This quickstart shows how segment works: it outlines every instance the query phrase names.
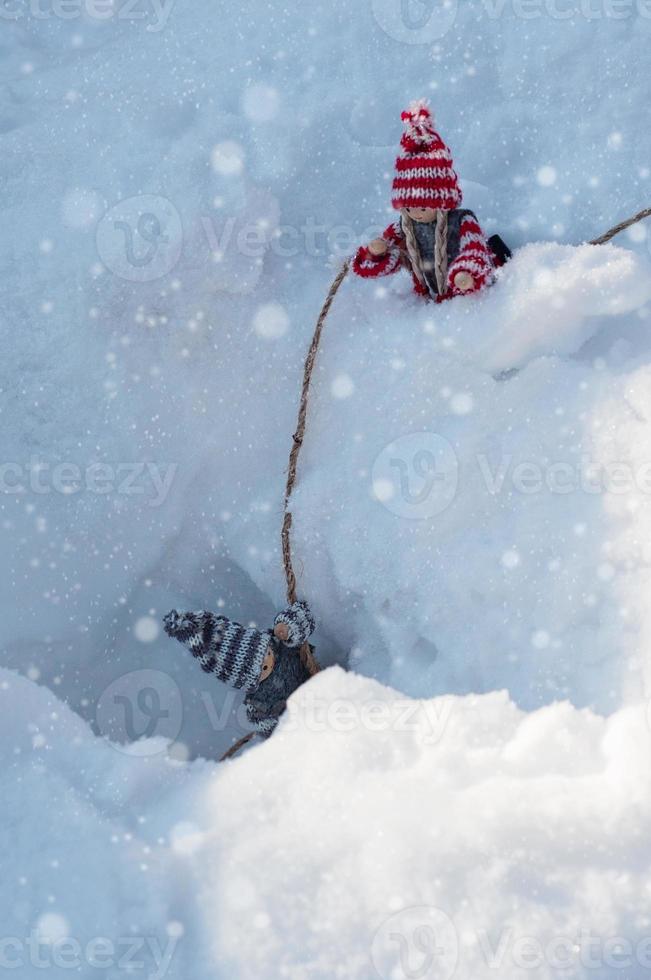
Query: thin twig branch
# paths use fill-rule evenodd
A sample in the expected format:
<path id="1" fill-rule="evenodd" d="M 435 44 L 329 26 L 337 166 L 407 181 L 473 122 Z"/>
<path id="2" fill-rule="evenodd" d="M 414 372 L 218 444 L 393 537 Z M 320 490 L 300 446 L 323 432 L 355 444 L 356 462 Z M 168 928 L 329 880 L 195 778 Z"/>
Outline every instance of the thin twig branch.
<path id="1" fill-rule="evenodd" d="M 604 234 L 597 238 L 590 241 L 589 244 L 596 245 L 604 244 L 629 227 L 646 218 L 651 216 L 651 208 L 646 208 L 634 216 L 620 223 L 612 228 Z"/>

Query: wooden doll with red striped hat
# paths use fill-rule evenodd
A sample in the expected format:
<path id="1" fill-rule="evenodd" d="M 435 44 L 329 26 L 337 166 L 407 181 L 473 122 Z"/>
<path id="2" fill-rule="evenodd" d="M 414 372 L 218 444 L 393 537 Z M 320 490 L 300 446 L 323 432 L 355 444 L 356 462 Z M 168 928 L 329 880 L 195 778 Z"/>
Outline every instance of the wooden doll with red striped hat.
<path id="1" fill-rule="evenodd" d="M 353 270 L 361 277 L 374 278 L 393 274 L 404 265 L 411 271 L 416 294 L 439 301 L 481 290 L 492 282 L 495 265 L 499 264 L 473 212 L 460 208 L 462 196 L 449 149 L 435 130 L 433 118 L 426 100 L 412 102 L 402 116 L 405 126 L 393 184 L 392 204 L 401 217 L 383 232 L 382 237 L 359 249 L 353 261 Z"/>

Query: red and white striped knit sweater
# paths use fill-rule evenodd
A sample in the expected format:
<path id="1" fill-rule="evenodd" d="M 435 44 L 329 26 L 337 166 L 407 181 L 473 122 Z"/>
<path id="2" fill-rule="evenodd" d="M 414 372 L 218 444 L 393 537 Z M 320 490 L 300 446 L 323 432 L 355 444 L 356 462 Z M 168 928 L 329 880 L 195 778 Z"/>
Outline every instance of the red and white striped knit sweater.
<path id="1" fill-rule="evenodd" d="M 447 277 L 447 290 L 443 295 L 435 297 L 437 302 L 479 291 L 492 282 L 494 266 L 492 254 L 480 225 L 472 212 L 466 212 L 461 219 L 458 254 L 450 256 Z M 387 252 L 381 256 L 373 256 L 365 245 L 360 247 L 353 261 L 353 269 L 356 274 L 364 278 L 373 278 L 391 275 L 399 270 L 404 260 L 408 258 L 405 239 L 399 219 L 387 228 L 381 236 L 388 244 Z M 461 272 L 466 272 L 472 277 L 474 285 L 471 290 L 464 292 L 455 287 L 454 282 L 456 275 Z M 421 296 L 430 296 L 429 291 L 412 272 L 415 292 Z"/>

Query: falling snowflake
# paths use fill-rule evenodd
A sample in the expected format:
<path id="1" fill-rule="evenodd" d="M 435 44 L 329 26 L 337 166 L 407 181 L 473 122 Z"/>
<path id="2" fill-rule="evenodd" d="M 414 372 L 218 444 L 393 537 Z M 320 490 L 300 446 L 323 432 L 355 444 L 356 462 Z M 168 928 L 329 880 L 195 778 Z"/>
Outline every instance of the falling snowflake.
<path id="1" fill-rule="evenodd" d="M 277 339 L 285 335 L 289 328 L 289 318 L 287 313 L 283 306 L 276 302 L 270 302 L 259 307 L 254 316 L 253 325 L 255 332 L 261 337 L 265 339 Z"/>
<path id="2" fill-rule="evenodd" d="M 531 638 L 531 642 L 533 647 L 540 650 L 545 649 L 550 645 L 551 639 L 550 634 L 544 630 L 539 630 L 534 632 Z"/>
<path id="3" fill-rule="evenodd" d="M 520 565 L 521 559 L 519 552 L 514 549 L 509 549 L 503 553 L 501 561 L 503 566 L 508 569 L 514 569 Z"/>
<path id="4" fill-rule="evenodd" d="M 647 230 L 645 224 L 639 223 L 627 229 L 627 234 L 630 240 L 636 243 L 641 243 L 647 240 Z"/>
<path id="5" fill-rule="evenodd" d="M 353 393 L 355 389 L 355 385 L 353 379 L 347 373 L 339 373 L 333 380 L 331 384 L 331 393 L 334 398 L 343 400 L 349 398 Z"/>
<path id="6" fill-rule="evenodd" d="M 67 938 L 70 934 L 69 922 L 61 915 L 56 913 L 49 912 L 42 914 L 36 923 L 36 932 L 41 942 L 53 944 Z"/>
<path id="7" fill-rule="evenodd" d="M 223 176 L 238 176 L 243 172 L 244 166 L 244 151 L 241 145 L 235 141 L 231 140 L 227 140 L 221 142 L 214 147 L 211 157 L 212 166 L 215 171 Z"/>
<path id="8" fill-rule="evenodd" d="M 452 396 L 450 403 L 450 407 L 453 413 L 457 415 L 466 415 L 472 413 L 474 406 L 474 400 L 472 395 L 467 392 L 461 392 Z"/>
<path id="9" fill-rule="evenodd" d="M 553 186 L 557 180 L 557 171 L 551 166 L 547 165 L 540 168 L 537 173 L 537 180 L 540 186 L 547 187 Z"/>
<path id="10" fill-rule="evenodd" d="M 379 478 L 373 481 L 372 488 L 373 495 L 379 502 L 384 503 L 392 499 L 395 493 L 395 488 L 393 484 L 389 479 L 383 478 Z"/>
<path id="11" fill-rule="evenodd" d="M 134 636 L 141 642 L 146 643 L 153 642 L 159 636 L 160 630 L 158 622 L 152 616 L 142 616 L 134 623 Z"/>
<path id="12" fill-rule="evenodd" d="M 280 103 L 279 95 L 276 89 L 268 85 L 262 84 L 253 84 L 245 90 L 242 100 L 242 105 L 244 113 L 249 120 L 256 123 L 268 122 L 274 119 L 278 114 Z"/>

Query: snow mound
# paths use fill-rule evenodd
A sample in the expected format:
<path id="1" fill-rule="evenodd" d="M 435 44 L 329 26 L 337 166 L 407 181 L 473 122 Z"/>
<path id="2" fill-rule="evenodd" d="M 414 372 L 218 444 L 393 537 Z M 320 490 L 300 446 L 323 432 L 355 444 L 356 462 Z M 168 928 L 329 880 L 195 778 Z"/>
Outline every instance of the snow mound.
<path id="1" fill-rule="evenodd" d="M 320 619 L 342 649 L 352 649 L 355 668 L 414 695 L 507 689 L 522 707 L 535 707 L 559 697 L 610 711 L 628 696 L 638 697 L 642 676 L 648 677 L 649 614 L 636 599 L 647 593 L 650 570 L 643 546 L 650 518 L 648 368 L 621 372 L 617 356 L 626 336 L 643 335 L 651 282 L 647 262 L 619 248 L 567 247 L 550 244 L 525 248 L 486 295 L 431 307 L 409 298 L 407 281 L 387 290 L 352 280 L 334 307 L 323 342 L 294 504 L 297 551 L 302 560 L 302 590 L 314 601 Z M 516 374 L 495 373 L 498 366 L 524 364 Z"/>
<path id="2" fill-rule="evenodd" d="M 651 262 L 615 245 L 575 247 L 546 243 L 528 245 L 517 252 L 513 259 L 499 274 L 499 287 L 484 294 L 478 308 L 472 305 L 472 299 L 462 301 L 461 308 L 443 318 L 452 328 L 449 335 L 454 342 L 455 349 L 473 363 L 495 373 L 521 367 L 536 357 L 553 354 L 566 355 L 576 353 L 587 339 L 608 325 L 609 318 L 635 312 L 651 299 Z"/>
<path id="3" fill-rule="evenodd" d="M 0 839 L 3 855 L 3 885 L 0 889 L 0 918 L 3 924 L 0 965 L 25 980 L 47 976 L 116 977 L 129 969 L 151 980 L 181 980 L 200 956 L 197 950 L 184 950 L 179 924 L 185 917 L 183 872 L 178 862 L 188 836 L 187 808 L 192 806 L 193 786 L 201 785 L 206 764 L 176 765 L 155 740 L 135 753 L 93 735 L 86 723 L 46 689 L 3 669 L 0 673 L 0 761 L 2 769 L 2 817 Z"/>
<path id="4" fill-rule="evenodd" d="M 442 980 L 517 980 L 527 968 L 550 980 L 562 969 L 578 978 L 606 980 L 616 968 L 635 980 L 648 972 L 651 953 L 647 907 L 649 865 L 647 843 L 651 798 L 648 779 L 649 719 L 642 708 L 622 709 L 607 719 L 560 702 L 527 715 L 505 694 L 413 700 L 369 679 L 331 667 L 296 692 L 275 736 L 227 765 L 174 762 L 161 739 L 140 740 L 131 750 L 92 735 L 87 725 L 45 689 L 8 671 L 0 672 L 0 751 L 3 809 L 2 964 L 27 980 L 43 975 L 118 976 L 128 967 L 151 980 L 219 980 L 275 977 L 361 980 L 410 976 L 409 969 Z"/>
<path id="5" fill-rule="evenodd" d="M 563 702 L 525 715 L 503 693 L 413 702 L 370 680 L 334 668 L 318 676 L 292 698 L 288 715 L 271 741 L 221 770 L 203 802 L 203 812 L 211 815 L 212 829 L 194 859 L 203 880 L 203 928 L 213 934 L 212 949 L 226 976 L 343 977 L 362 980 L 421 975 L 456 980 L 517 980 L 527 968 L 550 980 L 564 970 L 574 977 L 612 977 L 614 968 L 633 978 L 644 977 L 651 961 L 647 905 L 649 857 L 644 849 L 651 804 L 647 773 L 650 733 L 643 709 L 624 709 L 607 720 Z"/>

